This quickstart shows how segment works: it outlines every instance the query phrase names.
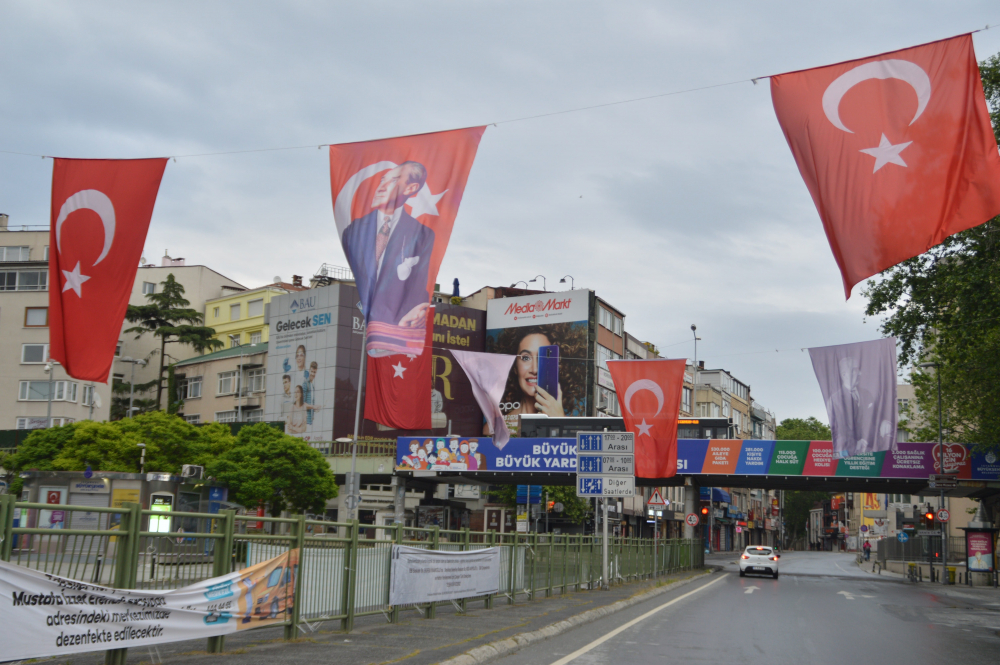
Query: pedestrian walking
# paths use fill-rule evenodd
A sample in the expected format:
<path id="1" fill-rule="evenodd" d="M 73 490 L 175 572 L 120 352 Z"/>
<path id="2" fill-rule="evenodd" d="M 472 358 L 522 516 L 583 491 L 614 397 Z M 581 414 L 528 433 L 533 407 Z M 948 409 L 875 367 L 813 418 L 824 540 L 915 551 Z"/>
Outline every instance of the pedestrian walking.
<path id="1" fill-rule="evenodd" d="M 865 561 L 869 561 L 870 558 L 871 546 L 870 542 L 866 539 L 863 545 L 863 549 Z"/>

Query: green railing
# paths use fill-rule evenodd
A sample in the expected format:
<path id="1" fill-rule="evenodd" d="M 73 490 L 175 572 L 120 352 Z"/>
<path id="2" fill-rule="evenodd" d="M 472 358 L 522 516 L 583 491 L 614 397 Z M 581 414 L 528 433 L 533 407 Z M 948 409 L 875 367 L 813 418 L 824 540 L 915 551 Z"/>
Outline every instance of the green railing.
<path id="1" fill-rule="evenodd" d="M 383 614 L 389 622 L 397 622 L 402 612 L 412 611 L 433 619 L 438 606 L 452 601 L 405 606 L 389 606 L 390 555 L 393 543 L 435 550 L 465 551 L 497 546 L 501 548 L 500 593 L 455 601 L 456 608 L 463 613 L 472 601 L 491 609 L 498 598 L 508 603 L 601 586 L 602 544 L 599 537 L 561 534 L 522 534 L 368 525 L 307 520 L 304 516 L 278 518 L 238 515 L 231 511 L 214 514 L 170 512 L 169 532 L 150 531 L 151 517 L 162 518 L 165 514 L 142 509 L 136 504 L 107 508 L 14 502 L 13 496 L 0 496 L 0 559 L 44 572 L 111 587 L 159 590 L 178 588 L 260 563 L 297 547 L 301 554 L 293 601 L 284 616 L 285 638 L 290 639 L 324 621 L 339 621 L 341 630 L 352 631 L 356 617 Z M 609 584 L 618 584 L 703 567 L 703 549 L 699 540 L 661 540 L 614 538 L 609 540 Z M 125 649 L 108 652 L 108 664 L 125 663 Z M 224 637 L 208 638 L 208 652 L 223 651 Z M 38 528 L 39 520 L 62 528 Z M 20 526 L 12 526 L 17 512 Z"/>

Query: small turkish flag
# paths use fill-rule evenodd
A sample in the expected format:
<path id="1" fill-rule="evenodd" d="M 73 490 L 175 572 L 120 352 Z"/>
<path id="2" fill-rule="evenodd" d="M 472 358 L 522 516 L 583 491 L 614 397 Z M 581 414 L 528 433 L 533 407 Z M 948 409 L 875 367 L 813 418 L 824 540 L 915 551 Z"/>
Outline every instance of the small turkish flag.
<path id="1" fill-rule="evenodd" d="M 81 160 L 56 158 L 54 162 L 51 208 L 49 294 L 50 322 L 50 356 L 63 365 L 66 373 L 77 379 L 107 383 L 160 183 L 168 159 L 116 160 Z"/>
<path id="2" fill-rule="evenodd" d="M 677 469 L 677 426 L 686 360 L 619 360 L 606 363 L 613 380 L 627 431 L 635 433 L 635 460 L 636 476 L 643 478 L 666 478 L 675 476 Z"/>
<path id="3" fill-rule="evenodd" d="M 364 418 L 395 429 L 406 430 L 428 430 L 432 428 L 432 408 L 431 403 L 432 381 L 432 352 L 427 352 L 416 356 L 400 354 L 376 357 L 367 356 L 367 385 L 365 389 Z M 431 350 L 433 334 L 434 306 L 427 311 L 425 347 Z"/>
<path id="4" fill-rule="evenodd" d="M 780 124 L 819 213 L 842 276 L 848 299 L 853 285 L 938 244 L 951 235 L 986 222 L 1000 212 L 1000 162 L 970 35 L 962 36 L 855 61 L 771 77 L 772 100 Z"/>

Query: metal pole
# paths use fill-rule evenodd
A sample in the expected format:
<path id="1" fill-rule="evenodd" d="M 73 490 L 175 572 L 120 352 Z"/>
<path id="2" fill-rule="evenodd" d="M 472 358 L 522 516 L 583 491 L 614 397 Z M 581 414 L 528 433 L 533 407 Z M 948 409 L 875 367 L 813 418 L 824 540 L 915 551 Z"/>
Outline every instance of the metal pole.
<path id="1" fill-rule="evenodd" d="M 550 533 L 549 532 L 549 512 L 548 508 L 549 500 L 549 494 L 547 491 L 545 494 L 546 498 L 545 507 L 546 508 L 545 515 L 545 520 L 546 534 Z"/>
<path id="2" fill-rule="evenodd" d="M 94 400 L 96 393 L 96 386 L 92 382 L 89 386 L 91 390 L 91 393 L 89 407 L 89 415 L 88 419 L 93 421 Z"/>
<path id="3" fill-rule="evenodd" d="M 608 510 L 607 503 L 608 499 L 605 497 L 602 502 L 603 504 L 603 527 L 602 550 L 603 571 L 602 584 L 602 588 L 605 590 L 609 589 L 608 564 Z"/>
<path id="4" fill-rule="evenodd" d="M 131 368 L 130 391 L 129 406 L 129 410 L 128 417 L 131 418 L 133 417 L 134 386 L 134 374 L 135 360 L 130 360 Z"/>
<path id="5" fill-rule="evenodd" d="M 52 406 L 54 386 L 54 372 L 55 364 L 50 361 L 49 366 L 49 382 L 48 393 L 47 416 L 47 428 L 51 428 L 52 424 Z"/>
<path id="6" fill-rule="evenodd" d="M 938 391 L 939 433 L 939 463 L 940 475 L 945 473 L 943 446 L 943 426 L 941 385 L 940 366 L 934 368 L 937 375 Z M 940 524 L 942 541 L 941 549 L 942 557 L 942 568 L 941 583 L 947 585 L 949 582 L 947 575 L 947 538 L 946 523 L 939 520 Z M 944 489 L 942 485 L 940 493 L 939 509 L 943 510 L 945 505 Z"/>
<path id="7" fill-rule="evenodd" d="M 361 404 L 367 355 L 366 349 L 367 333 L 367 320 L 365 322 L 362 344 L 361 366 L 359 373 L 359 382 L 357 392 L 356 409 L 353 440 L 352 445 L 351 474 L 349 485 L 349 519 L 354 520 L 357 514 L 358 496 L 357 478 L 356 473 L 357 448 L 361 411 Z"/>
<path id="8" fill-rule="evenodd" d="M 242 389 L 243 367 L 244 363 L 243 359 L 244 357 L 242 349 L 242 345 L 240 345 L 241 349 L 239 369 L 237 380 L 237 396 L 238 404 L 237 402 L 238 409 L 237 422 L 242 422 Z"/>

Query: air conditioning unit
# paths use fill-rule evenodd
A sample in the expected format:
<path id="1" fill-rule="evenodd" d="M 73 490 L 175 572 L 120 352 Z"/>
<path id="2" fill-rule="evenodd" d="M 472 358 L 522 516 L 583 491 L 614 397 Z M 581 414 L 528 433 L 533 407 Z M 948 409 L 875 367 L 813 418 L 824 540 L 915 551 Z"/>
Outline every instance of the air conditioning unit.
<path id="1" fill-rule="evenodd" d="M 191 479 L 195 479 L 199 480 L 204 478 L 204 467 L 197 465 L 182 465 L 181 477 Z"/>

